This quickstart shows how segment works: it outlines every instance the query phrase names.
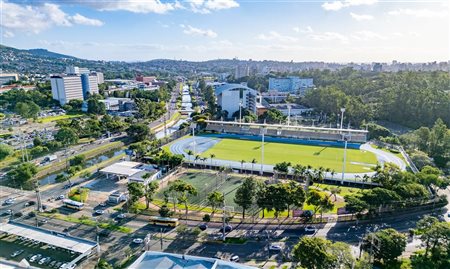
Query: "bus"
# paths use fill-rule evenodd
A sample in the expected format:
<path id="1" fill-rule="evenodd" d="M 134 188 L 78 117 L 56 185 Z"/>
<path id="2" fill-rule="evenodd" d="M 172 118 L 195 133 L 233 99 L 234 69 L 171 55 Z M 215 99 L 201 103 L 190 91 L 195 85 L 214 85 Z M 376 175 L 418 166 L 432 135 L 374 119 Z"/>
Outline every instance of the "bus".
<path id="1" fill-rule="evenodd" d="M 176 227 L 178 224 L 178 219 L 176 218 L 172 218 L 156 216 L 151 216 L 150 219 L 150 224 L 163 226 Z"/>
<path id="2" fill-rule="evenodd" d="M 65 199 L 62 201 L 64 206 L 70 208 L 78 210 L 82 210 L 84 206 L 84 203 L 79 202 L 68 199 Z"/>

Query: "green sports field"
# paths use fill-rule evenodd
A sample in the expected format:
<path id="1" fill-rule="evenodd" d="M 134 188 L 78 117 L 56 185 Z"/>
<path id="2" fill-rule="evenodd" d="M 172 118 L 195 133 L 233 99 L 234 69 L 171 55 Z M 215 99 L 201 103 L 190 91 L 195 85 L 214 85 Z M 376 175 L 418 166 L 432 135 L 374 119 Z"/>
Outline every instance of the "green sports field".
<path id="1" fill-rule="evenodd" d="M 314 169 L 319 167 L 328 168 L 337 172 L 342 172 L 342 166 L 344 149 L 342 148 L 291 144 L 266 142 L 264 145 L 265 149 L 264 160 L 264 164 L 275 164 L 284 161 L 292 162 L 292 165 L 299 164 L 306 166 L 311 165 Z M 261 142 L 235 139 L 221 139 L 216 145 L 204 152 L 201 156 L 209 158 L 210 154 L 214 154 L 216 159 L 251 162 L 254 158 L 259 164 L 261 161 Z M 370 172 L 377 163 L 376 155 L 371 152 L 353 149 L 347 149 L 346 172 L 352 173 Z"/>

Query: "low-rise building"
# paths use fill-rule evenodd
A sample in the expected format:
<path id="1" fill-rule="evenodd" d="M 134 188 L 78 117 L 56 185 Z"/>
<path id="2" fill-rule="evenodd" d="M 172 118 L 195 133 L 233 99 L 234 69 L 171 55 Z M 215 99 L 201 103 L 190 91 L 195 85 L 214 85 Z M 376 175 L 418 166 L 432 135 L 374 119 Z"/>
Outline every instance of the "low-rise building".
<path id="1" fill-rule="evenodd" d="M 0 73 L 0 85 L 2 85 L 8 83 L 12 81 L 17 81 L 19 79 L 18 74 L 14 73 Z"/>
<path id="2" fill-rule="evenodd" d="M 106 175 L 107 179 L 113 178 L 124 179 L 128 180 L 130 182 L 137 182 L 142 183 L 146 185 L 150 182 L 158 179 L 162 176 L 161 171 L 153 166 L 137 162 L 127 161 L 122 161 L 113 164 L 104 168 L 99 171 Z"/>

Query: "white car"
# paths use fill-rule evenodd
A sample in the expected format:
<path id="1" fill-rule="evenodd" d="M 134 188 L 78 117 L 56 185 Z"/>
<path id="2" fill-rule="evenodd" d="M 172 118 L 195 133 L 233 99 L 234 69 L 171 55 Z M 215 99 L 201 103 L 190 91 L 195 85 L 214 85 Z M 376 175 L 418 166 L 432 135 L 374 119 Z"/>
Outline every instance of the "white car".
<path id="1" fill-rule="evenodd" d="M 306 231 L 304 232 L 314 232 L 312 233 L 316 232 L 316 228 L 313 226 L 306 226 L 304 230 Z"/>
<path id="2" fill-rule="evenodd" d="M 98 215 L 100 215 L 104 214 L 104 210 L 97 210 L 94 212 Z"/>
<path id="3" fill-rule="evenodd" d="M 63 263 L 59 268 L 60 269 L 66 269 L 66 267 L 67 263 Z"/>
<path id="4" fill-rule="evenodd" d="M 13 198 L 9 198 L 5 200 L 4 203 L 8 205 L 10 205 L 14 203 L 15 201 L 15 199 Z"/>
<path id="5" fill-rule="evenodd" d="M 30 262 L 34 262 L 39 260 L 40 258 L 41 260 L 42 255 L 41 254 L 37 254 L 35 255 L 30 258 Z"/>
<path id="6" fill-rule="evenodd" d="M 233 255 L 232 257 L 231 255 L 230 261 L 235 262 L 239 262 L 239 256 L 237 255 Z"/>
<path id="7" fill-rule="evenodd" d="M 51 259 L 49 257 L 45 257 L 45 258 L 40 259 L 38 263 L 40 265 L 44 264 L 46 262 L 48 262 L 46 261 Z"/>
<path id="8" fill-rule="evenodd" d="M 269 246 L 269 250 L 274 251 L 280 251 L 282 250 L 282 246 L 280 244 L 276 244 L 274 243 Z"/>
<path id="9" fill-rule="evenodd" d="M 133 238 L 133 243 L 138 244 L 139 244 L 143 243 L 143 239 L 139 238 L 135 238 L 134 240 Z"/>
<path id="10" fill-rule="evenodd" d="M 125 219 L 126 218 L 126 214 L 122 213 L 123 214 L 120 214 L 116 217 L 119 219 Z"/>

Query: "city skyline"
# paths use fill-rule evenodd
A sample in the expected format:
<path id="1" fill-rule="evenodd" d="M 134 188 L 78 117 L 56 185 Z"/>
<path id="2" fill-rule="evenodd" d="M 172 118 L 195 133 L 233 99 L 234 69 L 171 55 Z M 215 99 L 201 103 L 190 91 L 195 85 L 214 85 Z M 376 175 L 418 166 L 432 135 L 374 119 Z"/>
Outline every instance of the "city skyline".
<path id="1" fill-rule="evenodd" d="M 449 7 L 447 1 L 422 2 L 418 1 L 400 2 L 370 0 L 270 2 L 258 2 L 226 0 L 188 1 L 99 1 L 95 2 L 69 1 L 1 1 L 1 44 L 23 49 L 40 48 L 85 59 L 104 60 L 142 61 L 166 58 L 198 61 L 233 58 L 258 60 L 348 62 L 389 62 L 393 60 L 412 62 L 449 61 Z"/>

